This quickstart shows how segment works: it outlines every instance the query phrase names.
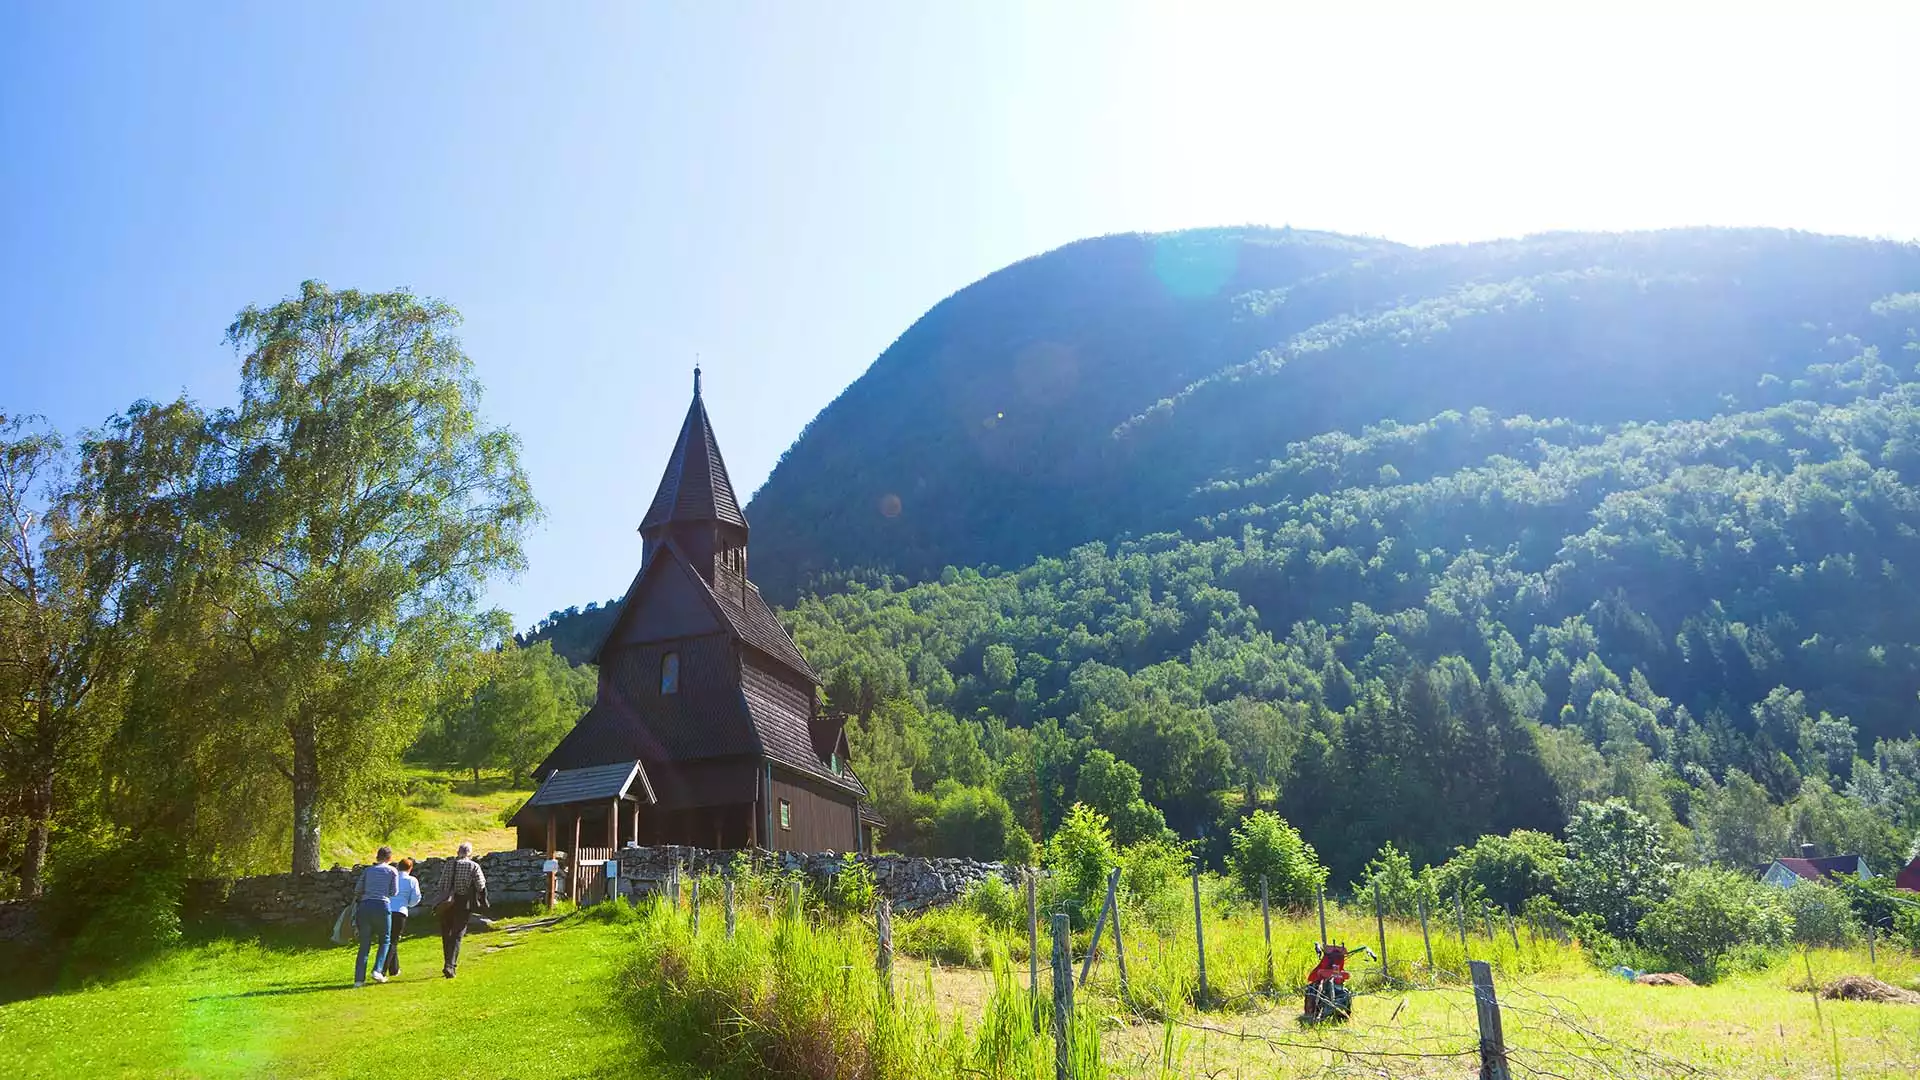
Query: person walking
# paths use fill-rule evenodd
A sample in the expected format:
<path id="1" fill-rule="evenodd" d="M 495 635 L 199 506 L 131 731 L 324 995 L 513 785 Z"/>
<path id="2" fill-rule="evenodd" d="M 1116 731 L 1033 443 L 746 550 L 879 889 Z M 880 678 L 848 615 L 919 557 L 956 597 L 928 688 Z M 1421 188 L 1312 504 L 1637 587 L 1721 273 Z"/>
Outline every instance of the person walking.
<path id="1" fill-rule="evenodd" d="M 443 944 L 443 977 L 450 979 L 455 977 L 461 946 L 471 912 L 485 908 L 485 874 L 473 858 L 471 844 L 463 842 L 458 846 L 455 860 L 450 868 L 447 897 L 436 906 Z"/>
<path id="2" fill-rule="evenodd" d="M 422 899 L 419 884 L 412 872 L 415 866 L 414 859 L 402 858 L 394 864 L 399 876 L 399 890 L 389 901 L 390 920 L 389 927 L 389 942 L 383 971 L 389 979 L 399 975 L 398 948 L 412 907 L 418 905 Z"/>
<path id="3" fill-rule="evenodd" d="M 385 962 L 390 928 L 390 901 L 399 891 L 399 873 L 390 863 L 392 849 L 382 845 L 376 853 L 375 863 L 363 869 L 356 885 L 355 898 L 355 919 L 358 935 L 358 950 L 355 969 L 355 988 L 364 987 L 369 976 L 368 961 L 375 940 L 379 942 L 370 975 L 374 982 L 384 983 L 387 977 L 380 971 Z"/>

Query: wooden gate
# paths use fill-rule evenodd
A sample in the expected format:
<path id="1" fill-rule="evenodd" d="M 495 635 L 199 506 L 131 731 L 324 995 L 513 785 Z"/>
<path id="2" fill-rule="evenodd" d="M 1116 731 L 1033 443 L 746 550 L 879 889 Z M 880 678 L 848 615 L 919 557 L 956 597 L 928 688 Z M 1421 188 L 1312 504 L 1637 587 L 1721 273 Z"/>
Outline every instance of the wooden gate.
<path id="1" fill-rule="evenodd" d="M 574 865 L 578 878 L 578 903 L 582 906 L 587 906 L 608 898 L 609 893 L 605 862 L 614 857 L 612 849 L 581 847 L 574 854 Z"/>

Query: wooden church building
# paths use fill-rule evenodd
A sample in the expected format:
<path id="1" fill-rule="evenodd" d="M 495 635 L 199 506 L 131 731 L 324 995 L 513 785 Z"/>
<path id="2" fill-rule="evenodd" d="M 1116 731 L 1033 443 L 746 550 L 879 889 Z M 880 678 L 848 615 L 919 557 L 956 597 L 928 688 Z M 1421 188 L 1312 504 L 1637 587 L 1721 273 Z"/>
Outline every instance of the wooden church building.
<path id="1" fill-rule="evenodd" d="M 535 770 L 542 786 L 514 818 L 523 847 L 603 850 L 630 843 L 807 851 L 870 851 L 877 820 L 866 807 L 864 788 L 849 765 L 843 716 L 821 711 L 818 678 L 748 577 L 748 526 L 732 487 L 704 405 L 696 368 L 693 399 L 656 493 L 640 525 L 642 563 L 598 652 L 597 703 Z"/>

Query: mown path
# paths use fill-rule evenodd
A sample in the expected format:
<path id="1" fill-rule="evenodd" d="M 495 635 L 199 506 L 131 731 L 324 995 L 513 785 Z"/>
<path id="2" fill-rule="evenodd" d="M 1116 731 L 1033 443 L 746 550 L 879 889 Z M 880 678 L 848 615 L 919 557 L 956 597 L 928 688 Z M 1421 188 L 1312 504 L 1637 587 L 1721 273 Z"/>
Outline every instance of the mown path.
<path id="1" fill-rule="evenodd" d="M 351 985 L 354 950 L 350 947 L 270 948 L 253 942 L 219 941 L 190 947 L 129 979 L 88 990 L 0 1005 L 0 1077 L 345 1077 L 377 1074 L 554 1080 L 615 1075 L 640 1077 L 630 1019 L 618 1015 L 609 992 L 631 931 L 576 918 L 559 925 L 469 936 L 458 979 L 442 979 L 438 937 L 410 937 L 401 944 L 402 976 L 389 983 L 355 990 Z"/>

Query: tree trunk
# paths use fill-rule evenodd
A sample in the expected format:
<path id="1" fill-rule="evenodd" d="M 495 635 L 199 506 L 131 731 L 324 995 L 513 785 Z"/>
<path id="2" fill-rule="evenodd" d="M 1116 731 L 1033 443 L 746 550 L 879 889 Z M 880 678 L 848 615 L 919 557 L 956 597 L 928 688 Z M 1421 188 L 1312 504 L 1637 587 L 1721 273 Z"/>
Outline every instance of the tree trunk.
<path id="1" fill-rule="evenodd" d="M 301 721 L 294 729 L 291 777 L 293 808 L 292 873 L 317 872 L 320 868 L 319 769 L 316 733 L 310 724 Z"/>
<path id="2" fill-rule="evenodd" d="M 29 793 L 28 806 L 29 827 L 25 843 L 21 871 L 21 884 L 22 896 L 27 899 L 38 899 L 44 892 L 43 878 L 50 838 L 50 820 L 52 805 L 53 773 L 48 769 L 34 784 Z"/>

